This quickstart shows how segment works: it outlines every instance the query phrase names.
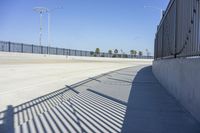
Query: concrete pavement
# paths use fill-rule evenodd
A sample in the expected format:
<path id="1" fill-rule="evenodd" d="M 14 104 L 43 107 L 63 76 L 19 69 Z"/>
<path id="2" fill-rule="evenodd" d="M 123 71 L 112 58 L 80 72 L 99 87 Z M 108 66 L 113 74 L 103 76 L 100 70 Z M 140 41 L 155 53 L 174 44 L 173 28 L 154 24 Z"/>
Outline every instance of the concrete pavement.
<path id="1" fill-rule="evenodd" d="M 150 65 L 149 67 L 145 67 L 140 70 L 135 77 L 133 81 L 132 88 L 129 97 L 125 118 L 123 125 L 122 132 L 131 133 L 129 132 L 144 133 L 200 133 L 200 123 L 194 119 L 192 115 L 161 85 L 154 76 L 152 72 L 152 68 Z"/>
<path id="2" fill-rule="evenodd" d="M 152 73 L 151 67 L 141 66 L 134 66 L 110 72 L 93 77 L 88 78 L 85 80 L 69 85 L 64 88 L 34 99 L 16 106 L 9 106 L 6 111 L 0 113 L 0 119 L 4 120 L 2 125 L 0 123 L 0 130 L 7 132 L 125 132 L 130 133 L 134 132 L 139 133 L 200 133 L 200 125 L 179 103 L 176 99 L 169 94 L 158 82 L 155 78 Z"/>
<path id="3" fill-rule="evenodd" d="M 12 53 L 0 52 L 0 111 L 6 108 L 7 105 L 11 105 L 15 106 L 38 97 L 60 89 L 65 87 L 65 84 L 69 86 L 82 80 L 115 70 L 123 68 L 132 66 L 136 66 L 144 64 L 152 64 L 151 60 L 127 59 L 121 59 L 105 58 L 97 57 L 99 58 L 91 57 L 73 57 L 69 56 L 47 55 L 36 54 L 16 53 Z"/>

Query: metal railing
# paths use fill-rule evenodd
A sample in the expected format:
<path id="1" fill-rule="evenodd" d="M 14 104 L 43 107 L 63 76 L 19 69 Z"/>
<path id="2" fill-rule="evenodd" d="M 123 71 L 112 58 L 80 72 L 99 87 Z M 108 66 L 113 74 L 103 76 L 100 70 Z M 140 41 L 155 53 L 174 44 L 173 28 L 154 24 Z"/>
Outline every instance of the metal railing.
<path id="1" fill-rule="evenodd" d="M 154 54 L 154 59 L 173 58 L 183 57 L 198 56 L 200 55 L 200 44 L 199 38 L 200 40 L 199 33 L 200 32 L 199 28 L 200 20 L 199 22 L 200 16 L 200 4 L 199 0 L 170 0 L 169 4 L 158 27 L 155 39 Z"/>
<path id="2" fill-rule="evenodd" d="M 4 41 L 0 41 L 0 51 L 9 52 L 13 52 L 28 53 L 43 54 L 60 55 L 77 56 L 97 57 L 102 57 L 119 58 L 138 58 L 149 59 L 153 59 L 153 57 L 151 56 L 140 56 L 136 55 L 136 56 L 128 54 L 111 54 L 102 52 L 98 54 L 92 51 L 86 51 L 70 49 L 61 48 L 51 47 L 43 46 L 33 45 L 21 43 L 17 43 Z"/>

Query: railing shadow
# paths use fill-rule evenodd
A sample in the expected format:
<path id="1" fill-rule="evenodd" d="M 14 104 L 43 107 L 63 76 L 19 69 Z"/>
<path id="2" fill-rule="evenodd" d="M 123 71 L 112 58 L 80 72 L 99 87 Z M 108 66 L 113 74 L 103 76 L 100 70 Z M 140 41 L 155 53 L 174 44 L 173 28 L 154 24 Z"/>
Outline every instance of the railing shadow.
<path id="1" fill-rule="evenodd" d="M 112 101 L 114 104 L 120 104 L 115 107 L 124 105 L 123 111 L 124 113 L 125 107 L 124 103 L 115 100 L 99 93 L 91 90 L 87 92 L 95 93 L 95 97 L 94 95 L 88 95 L 85 100 L 79 98 L 80 93 L 75 89 L 94 80 L 95 81 L 101 83 L 101 80 L 98 79 L 106 76 L 111 77 L 111 74 L 124 69 L 118 69 L 120 70 L 113 71 L 93 77 L 71 85 L 70 86 L 66 85 L 66 87 L 61 89 L 45 95 L 19 105 L 14 107 L 10 105 L 7 108 L 7 110 L 0 112 L 0 131 L 7 133 L 13 133 L 17 131 L 20 132 L 31 132 L 34 128 L 36 132 L 40 132 L 39 127 L 37 124 L 38 122 L 42 124 L 41 131 L 46 132 L 45 125 L 42 123 L 43 118 L 49 127 L 50 131 L 57 131 L 61 132 L 64 130 L 56 123 L 60 123 L 54 119 L 58 118 L 60 122 L 65 117 L 65 121 L 74 128 L 73 131 L 80 132 L 90 131 L 94 131 L 93 127 L 87 126 L 86 127 L 83 125 L 88 125 L 88 123 L 84 122 L 86 118 L 103 125 L 103 127 L 106 127 L 103 131 L 115 131 L 119 132 L 121 128 L 117 128 L 111 124 L 111 127 L 107 126 L 101 122 L 98 121 L 109 121 L 108 123 L 116 123 L 114 118 L 111 116 L 116 113 L 114 111 L 113 114 L 108 114 L 110 113 L 103 108 L 108 108 L 108 104 L 109 106 Z M 92 116 L 88 118 L 85 115 L 84 120 L 82 120 L 83 116 L 82 112 L 80 112 L 83 105 L 85 106 L 90 106 L 98 114 L 93 114 L 100 120 L 97 120 Z M 70 122 L 68 118 L 70 116 L 65 116 L 61 119 L 60 116 L 64 115 L 68 111 L 66 110 L 71 110 L 72 115 L 71 118 L 75 122 Z M 95 104 L 100 105 L 102 104 L 97 100 L 92 101 L 94 98 L 98 99 L 103 102 L 106 106 L 101 108 L 104 110 L 98 109 L 100 112 L 96 111 L 98 107 Z M 63 123 L 65 131 L 71 131 L 72 129 L 68 129 L 68 127 Z M 23 126 L 30 122 L 28 121 L 32 121 L 32 124 L 28 124 L 24 130 Z M 100 131 L 100 130 L 97 124 L 95 127 L 98 127 L 96 131 Z M 110 103 L 105 103 L 108 99 Z M 65 105 L 65 103 L 69 104 L 69 107 Z M 52 117 L 49 112 L 53 112 Z M 106 111 L 107 113 L 102 114 L 103 111 Z M 58 108 L 63 111 L 55 110 Z M 56 113 L 60 111 L 59 116 Z M 83 101 L 84 103 L 82 106 L 81 101 Z M 100 97 L 104 97 L 103 101 Z M 87 104 L 91 103 L 93 106 L 92 106 Z M 46 115 L 50 115 L 48 119 Z M 94 101 L 97 103 L 92 104 Z M 88 103 L 85 103 L 87 100 L 88 100 Z M 76 102 L 78 98 L 78 103 Z M 76 111 L 74 108 L 75 105 Z M 112 118 L 111 120 L 108 118 Z M 55 126 L 57 129 L 55 130 Z M 108 110 L 112 111 L 111 109 Z M 96 115 L 99 114 L 100 116 Z M 55 123 L 52 125 L 50 124 Z M 42 116 L 42 119 L 40 117 Z M 36 119 L 39 118 L 39 120 Z"/>
<path id="2" fill-rule="evenodd" d="M 144 133 L 148 132 L 165 133 L 174 133 L 178 132 L 185 133 L 199 133 L 200 131 L 199 123 L 171 96 L 158 82 L 153 75 L 151 67 L 145 67 L 138 71 L 134 79 L 130 75 L 131 67 L 129 72 L 127 68 L 114 71 L 84 80 L 61 89 L 40 97 L 14 107 L 8 106 L 7 110 L 0 112 L 0 132 L 5 133 L 12 133 L 16 132 L 25 133 L 30 133 L 34 132 L 39 133 L 75 132 L 79 133 L 92 132 L 117 132 L 115 133 L 123 132 L 127 133 L 132 132 Z M 131 89 L 129 96 L 128 102 L 120 100 L 111 94 L 107 94 L 97 89 L 94 83 L 98 84 L 98 86 L 103 85 L 105 89 L 112 84 L 112 87 L 120 86 L 122 90 L 125 87 L 130 87 Z M 86 91 L 79 92 L 79 87 L 85 86 L 87 83 L 88 85 Z M 127 79 L 123 77 L 127 75 Z"/>

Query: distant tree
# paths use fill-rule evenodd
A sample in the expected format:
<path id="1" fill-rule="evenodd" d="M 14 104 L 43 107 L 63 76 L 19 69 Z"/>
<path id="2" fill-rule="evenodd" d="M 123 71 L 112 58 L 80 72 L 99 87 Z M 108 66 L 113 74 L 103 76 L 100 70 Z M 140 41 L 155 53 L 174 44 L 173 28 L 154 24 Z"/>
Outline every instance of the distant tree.
<path id="1" fill-rule="evenodd" d="M 140 55 L 138 56 L 140 56 L 144 55 L 143 54 L 142 50 L 141 52 L 140 50 L 138 54 Z"/>
<path id="2" fill-rule="evenodd" d="M 138 55 L 137 54 L 137 51 L 135 50 L 130 50 L 130 54 L 134 56 Z"/>
<path id="3" fill-rule="evenodd" d="M 118 50 L 116 48 L 114 51 L 115 54 L 118 54 Z"/>
<path id="4" fill-rule="evenodd" d="M 130 50 L 130 54 L 133 55 L 133 51 L 135 50 Z"/>
<path id="5" fill-rule="evenodd" d="M 108 52 L 111 56 L 112 53 L 112 50 L 108 50 Z"/>
<path id="6" fill-rule="evenodd" d="M 99 55 L 100 53 L 100 48 L 96 48 L 95 53 Z"/>

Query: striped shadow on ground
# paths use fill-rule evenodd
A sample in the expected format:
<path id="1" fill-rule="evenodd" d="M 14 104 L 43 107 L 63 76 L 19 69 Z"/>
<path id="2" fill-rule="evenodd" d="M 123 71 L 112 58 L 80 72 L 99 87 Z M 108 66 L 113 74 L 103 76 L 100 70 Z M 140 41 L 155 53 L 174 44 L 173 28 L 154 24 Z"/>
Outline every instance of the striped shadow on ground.
<path id="1" fill-rule="evenodd" d="M 103 96 L 90 91 L 86 91 L 67 100 L 47 111 L 20 125 L 16 128 L 15 132 L 29 132 L 34 133 L 38 132 L 42 133 L 49 132 L 47 133 L 54 132 L 121 132 L 121 130 L 126 110 L 126 106 L 106 97 L 103 97 Z"/>

